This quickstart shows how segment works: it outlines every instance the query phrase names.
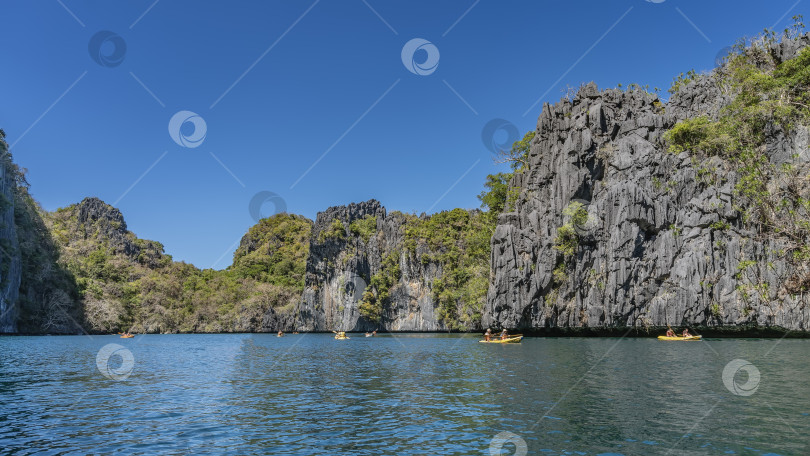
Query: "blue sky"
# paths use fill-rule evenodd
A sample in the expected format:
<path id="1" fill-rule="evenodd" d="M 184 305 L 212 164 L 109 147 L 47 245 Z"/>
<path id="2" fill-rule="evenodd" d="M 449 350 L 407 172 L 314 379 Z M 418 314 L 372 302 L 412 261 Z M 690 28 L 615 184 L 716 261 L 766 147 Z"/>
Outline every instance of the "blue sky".
<path id="1" fill-rule="evenodd" d="M 668 89 L 673 76 L 688 69 L 711 70 L 719 50 L 766 27 L 785 28 L 794 14 L 805 14 L 809 3 L 800 1 L 693 0 L 505 1 L 486 0 L 430 1 L 335 0 L 228 2 L 177 0 L 106 2 L 98 0 L 2 1 L 3 93 L 0 121 L 17 163 L 26 168 L 33 195 L 50 211 L 94 195 L 121 209 L 129 226 L 139 237 L 161 241 L 173 257 L 203 267 L 227 268 L 239 239 L 254 222 L 249 207 L 254 196 L 267 201 L 258 212 L 269 216 L 282 200 L 288 211 L 312 218 L 326 207 L 377 198 L 391 211 L 432 212 L 458 207 L 474 209 L 486 175 L 499 171 L 481 137 L 486 124 L 502 118 L 522 133 L 534 128 L 543 103 L 558 101 L 564 88 L 593 80 L 602 88 L 635 82 Z M 181 127 L 170 136 L 169 121 L 179 111 L 189 111 L 204 121 L 205 137 L 193 143 L 195 130 L 185 114 L 178 117 Z M 410 69 L 403 64 L 402 47 L 416 38 L 432 44 L 415 51 Z M 418 71 L 419 64 L 438 50 L 438 66 Z M 505 129 L 499 129 L 493 142 L 510 141 Z"/>

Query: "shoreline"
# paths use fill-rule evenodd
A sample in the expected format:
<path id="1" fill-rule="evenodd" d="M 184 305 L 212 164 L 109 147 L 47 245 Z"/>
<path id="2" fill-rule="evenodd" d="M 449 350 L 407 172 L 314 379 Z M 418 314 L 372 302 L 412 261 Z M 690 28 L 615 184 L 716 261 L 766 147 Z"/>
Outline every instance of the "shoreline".
<path id="1" fill-rule="evenodd" d="M 508 332 L 515 334 L 521 334 L 526 337 L 549 338 L 614 338 L 618 337 L 639 338 L 654 338 L 666 332 L 667 326 L 642 328 L 632 327 L 545 328 L 515 329 Z M 783 338 L 798 339 L 810 339 L 810 331 L 800 330 L 791 330 L 780 327 L 732 326 L 722 327 L 693 326 L 673 326 L 677 333 L 684 328 L 689 328 L 693 334 L 716 339 L 728 338 L 743 339 L 779 339 Z M 277 331 L 265 332 L 207 332 L 135 333 L 134 336 L 147 335 L 276 335 Z M 431 334 L 480 335 L 485 330 L 467 331 L 392 331 L 380 330 L 378 336 L 388 335 Z M 59 333 L 0 333 L 0 336 L 68 336 L 85 335 L 89 337 L 119 335 L 117 333 L 66 334 Z M 332 331 L 300 331 L 298 335 L 286 332 L 283 336 L 289 336 L 311 334 L 332 334 Z M 366 331 L 344 331 L 348 334 L 364 334 Z"/>

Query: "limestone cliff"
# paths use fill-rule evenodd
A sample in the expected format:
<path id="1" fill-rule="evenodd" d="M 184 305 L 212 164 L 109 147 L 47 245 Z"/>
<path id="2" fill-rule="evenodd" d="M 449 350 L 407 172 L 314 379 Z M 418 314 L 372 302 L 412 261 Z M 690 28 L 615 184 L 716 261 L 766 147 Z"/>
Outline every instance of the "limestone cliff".
<path id="1" fill-rule="evenodd" d="M 4 139 L 4 134 L 0 129 L 0 333 L 13 333 L 17 331 L 17 324 L 18 312 L 17 303 L 21 278 L 21 261 L 15 221 L 15 208 L 14 203 L 16 198 L 18 170 L 12 161 L 7 144 Z"/>
<path id="2" fill-rule="evenodd" d="M 404 246 L 405 226 L 410 216 L 397 212 L 389 214 L 375 199 L 361 203 L 345 206 L 331 207 L 317 215 L 313 230 L 309 258 L 307 262 L 306 286 L 298 312 L 298 320 L 294 324 L 297 329 L 311 331 L 326 331 L 330 330 L 359 331 L 382 329 L 393 331 L 430 331 L 445 330 L 446 326 L 437 316 L 437 306 L 432 297 L 432 282 L 442 273 L 440 265 L 432 261 L 421 261 L 428 248 L 418 245 L 412 255 Z M 379 320 L 375 321 L 362 317 L 360 310 L 360 302 L 372 277 L 383 269 L 383 261 L 388 256 L 393 256 L 401 275 L 389 292 L 389 298 L 383 307 Z M 362 220 L 372 220 L 373 226 L 368 234 L 351 229 Z"/>
<path id="3" fill-rule="evenodd" d="M 686 151 L 670 153 L 662 137 L 680 121 L 702 116 L 715 120 L 734 95 L 718 71 L 686 81 L 666 104 L 643 90 L 599 90 L 592 84 L 583 87 L 574 98 L 543 107 L 529 155 L 529 168 L 515 174 L 511 183 L 520 193 L 510 212 L 502 214 L 492 240 L 491 280 L 483 325 L 522 328 L 582 327 L 600 328 L 664 326 L 668 324 L 778 326 L 799 331 L 810 328 L 810 297 L 794 283 L 804 279 L 775 244 L 742 218 L 737 186 L 741 177 L 726 159 Z M 788 162 L 806 174 L 810 160 L 807 128 L 797 127 L 788 134 L 772 123 L 766 127 L 766 147 L 771 166 L 778 167 Z M 793 58 L 810 40 L 807 36 L 780 44 L 771 43 L 764 54 L 776 64 Z M 566 252 L 559 244 L 567 237 L 575 241 Z"/>

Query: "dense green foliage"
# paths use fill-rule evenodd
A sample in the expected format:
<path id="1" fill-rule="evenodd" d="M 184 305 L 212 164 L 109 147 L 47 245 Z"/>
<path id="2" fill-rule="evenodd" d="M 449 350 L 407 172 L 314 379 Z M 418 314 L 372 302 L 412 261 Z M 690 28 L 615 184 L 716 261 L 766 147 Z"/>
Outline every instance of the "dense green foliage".
<path id="1" fill-rule="evenodd" d="M 329 226 L 326 230 L 321 231 L 318 237 L 318 242 L 323 243 L 327 241 L 338 241 L 346 239 L 346 230 L 345 226 L 341 220 L 336 218 L 332 220 Z"/>
<path id="2" fill-rule="evenodd" d="M 364 242 L 368 242 L 372 235 L 376 232 L 377 226 L 377 217 L 372 215 L 366 215 L 363 219 L 355 220 L 350 223 L 349 229 L 352 234 L 363 239 Z"/>
<path id="3" fill-rule="evenodd" d="M 281 214 L 262 220 L 248 231 L 234 255 L 233 265 L 227 270 L 200 269 L 185 263 L 172 261 L 171 256 L 163 254 L 163 246 L 157 242 L 142 240 L 122 228 L 120 222 L 103 217 L 82 223 L 77 220 L 78 204 L 46 215 L 50 223 L 50 230 L 58 241 L 59 258 L 57 264 L 65 268 L 74 278 L 83 305 L 84 325 L 88 331 L 112 332 L 128 330 L 139 332 L 223 332 L 260 330 L 263 317 L 270 308 L 290 312 L 303 291 L 305 267 L 312 223 L 300 216 Z"/>
<path id="4" fill-rule="evenodd" d="M 499 173 L 488 175 L 484 185 L 487 189 L 477 196 L 483 205 L 481 207 L 494 214 L 498 214 L 504 211 L 509 193 L 509 181 L 513 174 L 511 173 Z"/>
<path id="5" fill-rule="evenodd" d="M 251 227 L 234 254 L 233 265 L 229 268 L 236 278 L 252 279 L 269 284 L 292 287 L 299 292 L 303 292 L 306 261 L 309 250 L 309 238 L 311 231 L 311 222 L 300 215 L 278 214 L 272 217 L 263 219 L 257 224 Z"/>

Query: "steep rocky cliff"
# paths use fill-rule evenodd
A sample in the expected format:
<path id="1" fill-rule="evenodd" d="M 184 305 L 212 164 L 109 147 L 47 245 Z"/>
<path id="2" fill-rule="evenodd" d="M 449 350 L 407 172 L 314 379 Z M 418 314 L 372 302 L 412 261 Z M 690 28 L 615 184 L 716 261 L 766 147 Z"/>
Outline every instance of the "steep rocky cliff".
<path id="1" fill-rule="evenodd" d="M 7 144 L 4 139 L 5 135 L 0 129 L 0 333 L 12 333 L 17 331 L 17 322 L 18 314 L 17 303 L 21 278 L 21 260 L 15 220 L 15 209 L 14 204 L 17 192 L 17 181 L 18 171 L 11 158 Z"/>
<path id="2" fill-rule="evenodd" d="M 810 297 L 805 292 L 806 271 L 785 255 L 783 242 L 743 216 L 752 199 L 742 198 L 747 184 L 734 157 L 688 150 L 672 153 L 664 134 L 681 122 L 703 115 L 707 123 L 729 114 L 722 109 L 731 103 L 738 91 L 722 68 L 708 75 L 682 78 L 671 99 L 663 105 L 656 95 L 640 90 L 599 90 L 592 84 L 583 87 L 574 98 L 543 107 L 529 157 L 529 166 L 516 174 L 510 184 L 520 192 L 510 211 L 501 215 L 492 242 L 492 280 L 482 324 L 515 328 L 662 326 L 670 324 L 775 326 L 802 331 L 810 327 Z M 787 165 L 801 177 L 806 177 L 810 159 L 807 128 L 795 125 L 788 131 L 775 122 L 764 124 L 764 143 L 759 150 L 767 157 L 762 169 L 776 169 Z M 767 43 L 759 56 L 770 69 L 795 56 L 810 40 L 807 36 L 781 44 Z M 780 185 L 772 179 L 761 184 L 772 191 Z M 807 185 L 798 189 L 806 196 Z"/>
<path id="3" fill-rule="evenodd" d="M 432 283 L 441 273 L 441 267 L 434 261 L 421 261 L 428 249 L 420 243 L 412 253 L 405 248 L 405 228 L 408 220 L 416 217 L 396 212 L 388 214 L 378 201 L 370 200 L 365 202 L 330 208 L 318 214 L 314 225 L 307 267 L 306 284 L 295 327 L 301 330 L 324 330 L 363 331 L 377 329 L 396 331 L 427 331 L 444 330 L 447 326 L 437 316 L 437 305 L 432 298 Z M 386 257 L 399 269 L 398 277 L 391 288 L 378 319 L 370 319 L 361 315 L 360 304 L 373 276 L 383 271 Z M 371 225 L 366 231 L 358 227 L 364 222 Z"/>

